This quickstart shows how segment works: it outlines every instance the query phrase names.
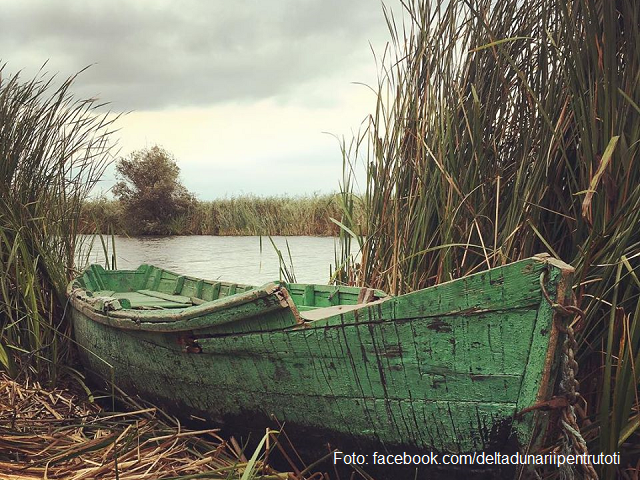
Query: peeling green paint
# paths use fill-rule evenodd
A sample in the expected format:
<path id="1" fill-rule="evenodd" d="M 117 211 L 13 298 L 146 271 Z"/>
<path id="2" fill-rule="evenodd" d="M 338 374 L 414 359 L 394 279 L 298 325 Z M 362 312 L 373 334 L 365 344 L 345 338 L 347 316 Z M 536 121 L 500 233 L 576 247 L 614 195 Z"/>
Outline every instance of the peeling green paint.
<path id="1" fill-rule="evenodd" d="M 518 418 L 516 413 L 552 396 L 559 341 L 552 310 L 540 291 L 540 275 L 548 270 L 546 287 L 556 301 L 564 301 L 573 269 L 543 255 L 399 297 L 386 297 L 382 291 L 368 292 L 360 288 L 274 283 L 260 287 L 204 281 L 144 265 L 133 271 L 107 271 L 93 265 L 69 287 L 76 336 L 86 368 L 107 379 L 113 374 L 118 386 L 177 409 L 181 412 L 260 429 L 272 416 L 288 424 L 288 433 L 318 429 L 349 441 L 449 452 L 466 452 L 497 448 L 511 439 L 522 447 L 541 442 L 547 415 L 537 410 Z M 358 304 L 365 297 L 371 302 Z"/>

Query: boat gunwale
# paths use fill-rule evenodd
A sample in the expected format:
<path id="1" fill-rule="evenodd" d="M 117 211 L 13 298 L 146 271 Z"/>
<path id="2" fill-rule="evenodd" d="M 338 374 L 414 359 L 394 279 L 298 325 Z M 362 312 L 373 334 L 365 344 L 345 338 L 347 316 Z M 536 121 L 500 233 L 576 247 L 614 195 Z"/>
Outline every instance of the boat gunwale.
<path id="1" fill-rule="evenodd" d="M 190 306 L 173 313 L 169 310 L 143 310 L 121 309 L 101 312 L 91 307 L 89 303 L 83 299 L 83 294 L 86 290 L 77 286 L 76 279 L 68 284 L 67 294 L 73 307 L 97 322 L 119 329 L 155 332 L 173 332 L 196 331 L 209 328 L 208 324 L 199 325 L 189 324 L 193 319 L 223 311 L 274 295 L 278 298 L 278 304 L 269 306 L 265 305 L 263 309 L 255 312 L 252 316 L 259 315 L 273 310 L 290 308 L 296 320 L 296 325 L 285 328 L 299 328 L 312 327 L 316 321 L 319 326 L 333 318 L 343 316 L 340 312 L 335 313 L 335 308 L 343 305 L 323 307 L 314 310 L 315 314 L 325 311 L 332 314 L 308 320 L 299 312 L 284 283 L 269 282 L 261 286 L 248 291 L 217 299 L 197 305 Z M 380 306 L 389 301 L 394 301 L 433 288 L 441 288 L 467 277 L 462 277 L 399 296 L 387 296 L 372 302 L 347 306 L 349 313 L 357 314 L 362 310 Z M 573 267 L 543 252 L 524 260 L 534 260 L 554 268 L 560 271 L 562 288 L 566 288 L 566 276 L 573 274 Z M 435 315 L 425 315 L 415 318 L 430 318 L 463 313 L 459 310 Z M 553 292 L 558 301 L 564 301 L 564 292 Z M 477 273 L 470 276 L 480 275 L 503 267 L 495 267 L 486 271 Z M 235 317 L 223 322 L 216 322 L 216 325 L 233 322 Z M 555 321 L 553 321 L 552 333 L 557 335 Z M 549 348 L 547 355 L 554 350 Z M 126 270 L 133 272 L 138 270 Z M 546 364 L 551 360 L 545 360 Z"/>
<path id="2" fill-rule="evenodd" d="M 254 316 L 274 310 L 290 308 L 295 317 L 298 324 L 303 322 L 293 302 L 285 288 L 273 282 L 268 283 L 254 289 L 185 308 L 173 313 L 168 309 L 150 310 L 119 309 L 102 312 L 92 308 L 87 299 L 86 290 L 78 286 L 74 281 L 69 284 L 67 291 L 72 307 L 96 322 L 116 328 L 126 330 L 169 332 L 191 331 L 207 328 L 211 325 L 193 325 L 191 321 L 197 318 L 235 308 L 263 299 L 274 297 L 277 301 L 255 312 Z M 237 320 L 230 317 L 227 321 L 218 321 L 214 325 L 220 325 Z M 118 299 L 113 298 L 114 303 Z"/>

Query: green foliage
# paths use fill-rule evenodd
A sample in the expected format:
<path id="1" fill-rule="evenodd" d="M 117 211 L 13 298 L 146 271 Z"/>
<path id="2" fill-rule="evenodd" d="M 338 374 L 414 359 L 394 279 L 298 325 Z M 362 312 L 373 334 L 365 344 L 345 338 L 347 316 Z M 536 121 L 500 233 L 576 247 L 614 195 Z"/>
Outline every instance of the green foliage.
<path id="1" fill-rule="evenodd" d="M 54 380 L 60 365 L 68 356 L 70 326 L 64 314 L 66 285 L 74 273 L 74 260 L 81 205 L 108 163 L 110 119 L 96 112 L 94 100 L 74 100 L 69 91 L 74 78 L 70 78 L 54 89 L 53 80 L 43 75 L 23 83 L 18 74 L 3 79 L 0 66 L 0 366 L 14 376 L 22 369 L 30 370 L 46 379 Z"/>
<path id="2" fill-rule="evenodd" d="M 124 211 L 120 202 L 111 200 L 103 196 L 91 199 L 83 202 L 80 221 L 80 232 L 87 234 L 97 233 L 108 234 L 113 232 L 122 233 L 126 232 L 123 226 Z"/>
<path id="3" fill-rule="evenodd" d="M 640 352 L 639 298 L 640 242 L 640 76 L 640 10 L 634 2 L 598 0 L 471 2 L 437 0 L 432 2 L 407 1 L 402 21 L 386 11 L 392 42 L 381 59 L 376 108 L 365 133 L 343 148 L 347 181 L 356 158 L 363 156 L 367 166 L 366 190 L 360 194 L 364 210 L 364 224 L 351 218 L 350 203 L 356 194 L 348 181 L 344 183 L 343 249 L 336 280 L 363 284 L 398 294 L 547 251 L 576 266 L 576 301 L 586 312 L 586 318 L 576 324 L 581 342 L 582 391 L 587 400 L 585 414 L 593 424 L 586 432 L 592 451 L 610 453 L 620 450 L 638 455 Z M 354 236 L 359 246 L 358 265 L 349 254 Z M 603 467 L 602 473 L 609 477 L 613 472 Z"/>
<path id="4" fill-rule="evenodd" d="M 123 220 L 130 234 L 147 235 L 165 235 L 171 233 L 170 225 L 179 217 L 186 214 L 194 202 L 194 198 L 181 183 L 179 179 L 180 170 L 173 156 L 162 148 L 156 146 L 133 152 L 127 157 L 119 160 L 116 167 L 118 176 L 120 180 L 113 188 L 114 195 L 118 197 L 123 206 L 124 216 Z"/>
<path id="5" fill-rule="evenodd" d="M 332 194 L 294 197 L 260 197 L 248 195 L 209 201 L 193 201 L 186 213 L 175 217 L 163 225 L 167 234 L 176 235 L 301 235 L 324 236 L 338 235 L 339 229 L 330 218 L 339 218 L 341 214 L 338 195 Z M 123 220 L 126 215 L 120 202 L 99 198 L 85 202 L 82 213 L 82 228 L 84 233 L 102 232 L 106 234 L 115 233 L 120 234 L 131 233 Z"/>
<path id="6" fill-rule="evenodd" d="M 202 203 L 203 210 L 202 223 L 208 233 L 226 235 L 337 235 L 338 229 L 330 222 L 330 217 L 339 215 L 339 210 L 333 194 L 294 197 L 261 197 L 249 195 L 216 200 Z"/>

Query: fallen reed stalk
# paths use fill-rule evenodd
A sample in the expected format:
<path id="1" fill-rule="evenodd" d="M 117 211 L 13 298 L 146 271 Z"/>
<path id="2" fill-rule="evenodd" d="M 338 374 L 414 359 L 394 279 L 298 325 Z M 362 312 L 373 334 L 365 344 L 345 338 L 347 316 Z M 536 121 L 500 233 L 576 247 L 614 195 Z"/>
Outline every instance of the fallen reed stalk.
<path id="1" fill-rule="evenodd" d="M 163 421 L 156 408 L 143 408 L 127 412 L 113 413 L 106 411 L 96 404 L 83 400 L 84 391 L 78 391 L 78 385 L 67 388 L 45 388 L 37 381 L 27 378 L 21 383 L 13 380 L 2 372 L 0 379 L 0 478 L 12 479 L 106 479 L 135 480 L 169 478 L 185 480 L 199 478 L 222 479 L 239 478 L 250 469 L 249 479 L 285 479 L 292 478 L 289 474 L 276 472 L 261 461 L 265 453 L 257 450 L 252 463 L 237 445 L 223 440 L 216 429 L 190 430 L 177 423 L 171 424 Z"/>

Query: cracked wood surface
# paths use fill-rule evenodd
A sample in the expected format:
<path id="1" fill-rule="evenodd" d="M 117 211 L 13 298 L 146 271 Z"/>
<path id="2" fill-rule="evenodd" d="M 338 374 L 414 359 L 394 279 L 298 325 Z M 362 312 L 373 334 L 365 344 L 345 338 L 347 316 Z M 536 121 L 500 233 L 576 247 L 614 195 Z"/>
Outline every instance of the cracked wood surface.
<path id="1" fill-rule="evenodd" d="M 258 303 L 273 293 L 239 304 L 233 298 L 255 292 L 255 288 L 175 277 L 165 284 L 161 301 L 171 301 L 174 293 L 189 298 L 199 294 L 206 303 L 192 308 L 201 308 L 214 300 L 214 289 L 227 294 L 228 313 L 244 304 L 251 314 L 218 324 L 213 319 L 178 320 L 193 327 L 179 332 L 152 331 L 156 322 L 140 323 L 138 330 L 126 330 L 119 324 L 110 324 L 112 314 L 127 315 L 126 308 L 104 314 L 88 307 L 73 310 L 74 326 L 83 361 L 88 369 L 107 379 L 113 371 L 117 385 L 182 412 L 256 430 L 269 423 L 271 414 L 287 424 L 287 434 L 320 430 L 352 444 L 368 442 L 388 448 L 394 446 L 452 452 L 466 452 L 498 448 L 512 440 L 525 449 L 540 442 L 548 413 L 535 411 L 516 419 L 517 412 L 551 397 L 559 341 L 550 306 L 541 296 L 539 278 L 545 268 L 548 272 L 547 290 L 562 302 L 571 283 L 572 267 L 540 256 L 398 297 L 379 299 L 360 306 L 363 290 L 347 287 L 284 285 L 289 304 L 267 311 Z M 168 274 L 141 268 L 125 284 L 134 291 L 140 286 L 162 286 Z M 123 289 L 100 272 L 91 272 L 83 285 L 88 289 Z M 305 309 L 314 320 L 300 323 L 296 309 Z M 337 301 L 346 306 L 342 311 L 334 306 Z"/>

